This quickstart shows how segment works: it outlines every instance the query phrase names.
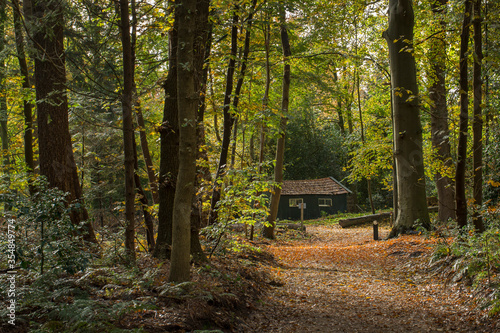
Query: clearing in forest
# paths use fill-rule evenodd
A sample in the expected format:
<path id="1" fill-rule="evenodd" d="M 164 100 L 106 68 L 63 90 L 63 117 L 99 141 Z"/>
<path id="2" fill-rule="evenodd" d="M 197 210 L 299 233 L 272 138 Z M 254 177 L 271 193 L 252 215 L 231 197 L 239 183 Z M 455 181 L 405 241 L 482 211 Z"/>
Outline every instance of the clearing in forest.
<path id="1" fill-rule="evenodd" d="M 296 240 L 285 240 L 267 244 L 267 250 L 273 253 L 279 265 L 272 269 L 276 283 L 250 319 L 238 330 L 249 332 L 478 332 L 500 332 L 500 325 L 473 307 L 470 289 L 463 286 L 446 285 L 443 278 L 428 268 L 434 240 L 418 235 L 406 235 L 390 240 L 374 241 L 371 227 L 343 229 L 337 226 L 308 226 L 309 237 Z M 388 235 L 389 229 L 382 228 L 382 236 Z"/>

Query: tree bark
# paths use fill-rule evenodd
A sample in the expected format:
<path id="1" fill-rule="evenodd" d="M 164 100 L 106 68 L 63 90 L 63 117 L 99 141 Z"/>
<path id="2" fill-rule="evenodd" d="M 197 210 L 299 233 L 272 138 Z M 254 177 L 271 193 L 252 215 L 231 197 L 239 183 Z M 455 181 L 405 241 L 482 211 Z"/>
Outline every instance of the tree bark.
<path id="1" fill-rule="evenodd" d="M 33 21 L 37 22 L 33 29 L 33 40 L 36 51 L 35 62 L 35 79 L 38 119 L 38 134 L 40 169 L 40 173 L 46 177 L 50 185 L 68 193 L 67 199 L 68 203 L 81 203 L 80 207 L 70 212 L 71 221 L 75 224 L 88 220 L 85 224 L 86 234 L 83 239 L 96 242 L 93 226 L 88 219 L 88 213 L 83 205 L 80 185 L 73 153 L 68 121 L 68 102 L 66 92 L 66 78 L 63 29 L 64 25 L 63 9 L 64 3 L 59 0 L 49 1 L 35 0 L 33 4 Z"/>
<path id="2" fill-rule="evenodd" d="M 172 239 L 172 215 L 179 164 L 179 126 L 177 96 L 177 53 L 179 21 L 178 17 L 178 13 L 174 8 L 174 21 L 172 30 L 169 33 L 169 68 L 167 77 L 163 86 L 165 94 L 164 110 L 162 124 L 160 128 L 161 139 L 160 156 L 159 191 L 159 209 L 158 234 L 155 249 L 153 255 L 159 258 L 170 258 Z"/>
<path id="3" fill-rule="evenodd" d="M 142 152 L 146 166 L 146 170 L 149 182 L 149 185 L 153 200 L 153 204 L 158 204 L 159 200 L 158 189 L 158 182 L 153 165 L 148 143 L 145 124 L 141 106 L 140 99 L 137 92 L 137 88 L 135 80 L 135 74 L 136 54 L 135 54 L 137 35 L 137 21 L 136 0 L 131 0 L 132 18 L 132 36 L 131 43 L 133 70 L 133 108 L 135 112 L 138 126 Z"/>
<path id="4" fill-rule="evenodd" d="M 2 142 L 2 150 L 1 155 L 4 166 L 7 166 L 9 163 L 9 148 L 8 125 L 7 100 L 6 73 L 6 69 L 5 65 L 4 56 L 2 55 L 0 61 L 0 138 Z M 5 48 L 5 25 L 7 20 L 6 11 L 6 1 L 0 1 L 0 54 L 4 54 L 3 53 Z"/>
<path id="5" fill-rule="evenodd" d="M 206 146 L 205 137 L 204 119 L 206 108 L 206 98 L 209 66 L 212 41 L 212 24 L 209 20 L 210 6 L 210 0 L 201 0 L 197 2 L 197 10 L 198 16 L 195 35 L 198 36 L 194 42 L 194 63 L 195 71 L 203 74 L 195 76 L 195 89 L 198 93 L 199 99 L 197 113 L 197 160 L 203 160 L 202 165 L 197 165 L 197 175 L 195 183 L 195 190 L 193 194 L 191 220 L 191 245 L 190 250 L 194 261 L 199 262 L 208 261 L 201 245 L 199 233 L 202 226 L 204 223 L 203 208 L 204 193 L 199 193 L 198 189 L 204 184 L 208 184 L 212 183 L 208 154 Z"/>
<path id="6" fill-rule="evenodd" d="M 125 237 L 125 248 L 128 260 L 132 262 L 135 261 L 135 221 L 134 217 L 135 209 L 135 195 L 134 148 L 134 134 L 132 114 L 133 74 L 133 67 L 132 48 L 130 32 L 129 9 L 129 5 L 128 0 L 120 0 L 120 23 L 123 58 L 123 84 L 122 101 L 124 153 L 125 179 L 125 220 L 126 224 Z"/>
<path id="7" fill-rule="evenodd" d="M 227 168 L 227 162 L 232 130 L 235 118 L 230 111 L 231 96 L 233 91 L 233 86 L 235 66 L 237 53 L 238 25 L 239 18 L 237 5 L 233 10 L 233 15 L 231 35 L 231 49 L 227 73 L 226 76 L 226 87 L 225 92 L 223 113 L 224 117 L 222 144 L 217 171 L 214 181 L 212 198 L 211 201 L 211 209 L 209 219 L 209 224 L 213 224 L 217 222 L 218 217 L 217 210 L 217 205 L 221 197 L 221 189 L 218 181 L 222 178 L 224 173 Z"/>
<path id="8" fill-rule="evenodd" d="M 429 75 L 431 83 L 429 90 L 429 95 L 431 102 L 431 137 L 433 149 L 439 162 L 439 169 L 434 177 L 437 189 L 439 210 L 438 213 L 438 219 L 443 222 L 456 217 L 455 210 L 455 193 L 453 180 L 448 175 L 453 167 L 453 162 L 451 158 L 449 137 L 450 133 L 448 123 L 447 92 L 445 79 L 446 73 L 446 23 L 443 15 L 446 10 L 447 0 L 437 0 L 430 5 L 433 12 L 433 22 L 437 22 L 433 26 L 440 30 L 431 40 L 429 52 L 430 71 Z"/>
<path id="9" fill-rule="evenodd" d="M 474 106 L 473 131 L 473 186 L 474 208 L 473 221 L 476 231 L 481 232 L 485 231 L 482 217 L 480 211 L 483 201 L 483 165 L 482 161 L 483 155 L 483 126 L 482 103 L 482 62 L 483 58 L 482 45 L 482 29 L 481 25 L 483 20 L 481 10 L 481 0 L 474 0 L 474 18 L 473 22 L 474 34 L 474 54 L 473 77 L 473 102 Z"/>
<path id="10" fill-rule="evenodd" d="M 469 102 L 468 93 L 468 68 L 467 57 L 469 38 L 470 25 L 472 12 L 471 13 L 472 5 L 471 0 L 465 0 L 464 13 L 461 36 L 460 55 L 460 112 L 459 137 L 455 178 L 456 190 L 456 214 L 458 226 L 462 228 L 467 225 L 467 204 L 465 188 L 465 178 L 467 154 L 468 117 L 468 106 Z"/>
<path id="11" fill-rule="evenodd" d="M 254 0 L 250 9 L 250 13 L 246 20 L 247 24 L 244 44 L 243 53 L 241 57 L 240 71 L 234 94 L 233 103 L 233 110 L 237 112 L 240 96 L 244 81 L 250 49 L 251 28 L 252 28 L 254 10 L 256 5 L 256 0 Z M 235 163 L 237 141 L 238 125 L 238 118 L 234 116 L 233 142 L 231 158 L 231 168 L 233 168 Z"/>
<path id="12" fill-rule="evenodd" d="M 140 179 L 138 172 L 138 160 L 136 144 L 135 137 L 133 142 L 134 146 L 134 181 L 143 214 L 146 232 L 146 238 L 148 245 L 148 251 L 151 252 L 153 251 L 155 246 L 154 231 L 154 227 L 153 218 L 149 211 L 150 207 L 149 205 L 149 201 L 143 188 Z"/>
<path id="13" fill-rule="evenodd" d="M 430 222 L 426 200 L 422 142 L 422 129 L 419 114 L 418 88 L 416 78 L 416 68 L 413 53 L 413 38 L 414 16 L 411 0 L 389 0 L 389 28 L 383 33 L 388 44 L 390 61 L 393 101 L 395 149 L 398 189 L 398 216 L 389 236 L 392 237 L 414 228 L 417 222 L 427 228 L 430 226 Z"/>
<path id="14" fill-rule="evenodd" d="M 171 265 L 168 280 L 172 282 L 182 282 L 190 280 L 190 221 L 192 201 L 196 174 L 197 140 L 196 130 L 197 126 L 197 111 L 199 100 L 195 86 L 195 76 L 202 73 L 196 73 L 194 63 L 194 45 L 197 22 L 199 14 L 196 9 L 196 0 L 181 0 L 176 8 L 179 12 L 177 59 L 182 60 L 182 65 L 177 68 L 177 92 L 179 116 L 179 169 L 174 200 L 172 240 Z"/>
<path id="15" fill-rule="evenodd" d="M 266 9 L 265 13 L 266 17 L 264 25 L 264 33 L 265 57 L 266 78 L 263 98 L 262 99 L 262 119 L 265 117 L 268 110 L 269 96 L 271 79 L 270 60 L 270 41 L 271 37 L 270 22 L 268 11 Z M 258 175 L 262 174 L 264 158 L 264 154 L 266 137 L 266 126 L 263 119 L 260 125 L 259 155 L 258 166 Z M 253 241 L 254 235 L 254 225 L 251 225 L 250 230 L 249 239 Z M 254 204 L 254 208 L 259 208 L 259 203 L 256 201 Z M 252 217 L 254 220 L 255 216 L 255 212 Z M 251 148 L 251 153 L 253 152 L 253 148 Z"/>
<path id="16" fill-rule="evenodd" d="M 282 93 L 281 116 L 278 143 L 277 141 L 276 157 L 274 173 L 274 181 L 280 186 L 275 186 L 271 195 L 270 204 L 270 213 L 267 220 L 268 225 L 263 227 L 263 236 L 270 239 L 274 239 L 275 222 L 277 217 L 281 191 L 281 185 L 283 181 L 284 154 L 285 148 L 285 138 L 289 101 L 290 79 L 290 72 L 291 72 L 289 60 L 291 56 L 291 51 L 287 27 L 285 10 L 282 6 L 280 9 L 281 31 L 281 40 L 283 51 L 283 59 L 284 65 L 283 74 Z"/>

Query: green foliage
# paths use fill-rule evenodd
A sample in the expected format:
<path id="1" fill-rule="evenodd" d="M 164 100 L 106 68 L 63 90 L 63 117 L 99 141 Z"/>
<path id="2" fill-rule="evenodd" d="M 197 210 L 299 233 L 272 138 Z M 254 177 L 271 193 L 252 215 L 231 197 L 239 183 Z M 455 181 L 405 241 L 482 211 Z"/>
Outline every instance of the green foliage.
<path id="1" fill-rule="evenodd" d="M 500 220 L 497 211 L 487 211 L 483 215 L 487 229 L 482 233 L 475 232 L 472 223 L 471 223 L 461 231 L 454 223 L 448 223 L 437 226 L 437 234 L 441 236 L 441 240 L 437 245 L 434 251 L 433 261 L 438 262 L 445 262 L 451 269 L 451 281 L 456 282 L 461 280 L 467 277 L 471 282 L 474 288 L 480 290 L 486 288 L 490 290 L 489 295 L 480 301 L 482 307 L 489 308 L 491 315 L 497 314 L 500 310 Z"/>
<path id="2" fill-rule="evenodd" d="M 313 179 L 332 176 L 341 180 L 344 176 L 342 169 L 345 164 L 345 159 L 346 151 L 342 137 L 336 125 L 329 123 L 326 119 L 322 119 L 322 113 L 313 108 L 309 109 L 307 104 L 293 115 L 290 119 L 287 126 L 287 141 L 285 147 L 285 179 Z"/>
<path id="3" fill-rule="evenodd" d="M 220 184 L 223 188 L 222 195 L 217 207 L 219 219 L 219 223 L 207 227 L 202 231 L 210 238 L 216 238 L 227 230 L 230 225 L 236 224 L 253 225 L 258 222 L 263 222 L 266 218 L 268 214 L 268 208 L 269 194 L 272 192 L 273 182 L 265 180 L 263 175 L 259 175 L 256 168 L 249 168 L 241 170 L 228 170 L 224 177 L 220 180 Z"/>
<path id="4" fill-rule="evenodd" d="M 16 229 L 15 243 L 16 247 L 16 259 L 20 266 L 26 269 L 33 269 L 43 273 L 45 269 L 58 267 L 71 274 L 86 268 L 90 259 L 90 254 L 85 250 L 86 246 L 82 240 L 83 229 L 82 225 L 74 225 L 71 221 L 69 215 L 72 210 L 78 210 L 80 205 L 78 202 L 67 206 L 66 196 L 63 192 L 55 188 L 50 188 L 44 178 L 38 178 L 34 184 L 37 188 L 37 192 L 33 196 L 29 196 L 24 192 L 11 190 L 16 187 L 20 188 L 16 182 L 23 182 L 23 178 L 11 179 L 10 188 L 5 188 L 6 184 L 2 185 L 2 198 L 11 209 L 5 213 L 15 221 Z M 2 233 L 0 240 L 2 244 L 6 243 L 6 233 Z M 4 250 L 8 247 L 1 246 Z M 6 254 L 2 253 L 2 257 Z"/>
<path id="5" fill-rule="evenodd" d="M 119 329 L 115 323 L 128 314 L 156 308 L 149 300 L 124 300 L 120 302 L 115 302 L 104 299 L 94 299 L 91 294 L 96 291 L 94 288 L 114 279 L 122 280 L 132 273 L 137 278 L 137 273 L 127 271 L 123 276 L 112 271 L 112 276 L 107 276 L 108 272 L 92 270 L 83 276 L 65 274 L 61 269 L 54 268 L 41 275 L 35 272 L 29 272 L 21 278 L 26 282 L 19 285 L 16 289 L 19 321 L 30 321 L 30 332 L 79 332 L 83 333 L 100 331 L 105 332 L 145 332 L 141 329 Z M 106 298 L 115 298 L 118 293 L 109 292 Z M 1 309 L 0 315 L 5 316 L 7 310 Z M 124 288 L 120 288 L 126 292 L 131 292 Z M 112 289 L 103 289 L 107 291 Z"/>

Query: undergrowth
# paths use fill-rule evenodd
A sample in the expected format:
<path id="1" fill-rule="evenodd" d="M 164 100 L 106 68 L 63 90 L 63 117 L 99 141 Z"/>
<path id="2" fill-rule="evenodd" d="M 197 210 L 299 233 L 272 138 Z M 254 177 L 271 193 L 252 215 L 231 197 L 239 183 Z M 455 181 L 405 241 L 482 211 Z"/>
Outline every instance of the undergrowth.
<path id="1" fill-rule="evenodd" d="M 66 205 L 64 193 L 50 188 L 41 180 L 37 184 L 39 191 L 32 198 L 20 190 L 0 189 L 1 200 L 8 203 L 7 217 L 15 221 L 15 271 L 15 326 L 9 323 L 9 300 L 6 296 L 11 287 L 6 264 L 9 257 L 6 219 L 1 220 L 0 253 L 0 332 L 116 332 L 192 331 L 198 329 L 222 329 L 229 330 L 240 323 L 255 306 L 263 292 L 271 285 L 277 284 L 268 272 L 268 266 L 274 264 L 274 258 L 255 244 L 229 234 L 224 237 L 224 241 L 209 262 L 201 264 L 193 263 L 191 282 L 176 284 L 167 282 L 169 263 L 152 258 L 146 251 L 138 251 L 137 265 L 127 266 L 123 260 L 122 230 L 118 228 L 101 228 L 98 232 L 99 250 L 81 241 L 80 228 L 72 224 L 68 216 L 69 210 L 79 208 Z"/>
<path id="2" fill-rule="evenodd" d="M 465 228 L 459 229 L 455 222 L 450 222 L 438 224 L 436 230 L 432 233 L 438 236 L 440 240 L 434 250 L 431 267 L 446 277 L 448 283 L 466 283 L 475 290 L 475 301 L 481 309 L 487 310 L 490 316 L 496 316 L 500 314 L 500 220 L 496 211 L 491 210 L 482 215 L 486 229 L 483 233 L 475 232 L 472 222 Z"/>

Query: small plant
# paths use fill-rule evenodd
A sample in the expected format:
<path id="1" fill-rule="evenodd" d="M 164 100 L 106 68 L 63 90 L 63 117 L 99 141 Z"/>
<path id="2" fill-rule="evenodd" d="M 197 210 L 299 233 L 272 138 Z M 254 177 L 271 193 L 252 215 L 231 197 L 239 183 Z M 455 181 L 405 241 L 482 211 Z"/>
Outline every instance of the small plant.
<path id="1" fill-rule="evenodd" d="M 36 182 L 37 191 L 32 197 L 20 191 L 10 191 L 9 200 L 9 209 L 5 214 L 15 221 L 15 229 L 16 235 L 15 239 L 16 261 L 22 268 L 35 270 L 43 274 L 49 269 L 58 267 L 71 274 L 84 269 L 89 264 L 90 256 L 82 239 L 83 229 L 81 225 L 75 225 L 71 222 L 69 214 L 72 209 L 79 209 L 78 204 L 72 205 L 66 205 L 66 194 L 56 188 L 50 188 L 44 178 L 40 177 Z M 3 244 L 6 240 L 0 239 Z M 2 245 L 2 249 L 7 248 Z"/>
<path id="2" fill-rule="evenodd" d="M 218 213 L 218 223 L 209 226 L 202 231 L 209 239 L 216 240 L 216 246 L 218 246 L 223 236 L 231 226 L 238 225 L 243 227 L 252 226 L 259 222 L 264 222 L 268 214 L 268 203 L 273 183 L 265 180 L 259 175 L 255 169 L 250 168 L 242 170 L 229 170 L 220 182 L 222 189 L 222 196 L 216 208 Z"/>
<path id="3" fill-rule="evenodd" d="M 467 277 L 474 288 L 489 290 L 488 295 L 481 300 L 483 308 L 489 308 L 491 316 L 500 312 L 500 282 L 498 274 L 500 273 L 500 224 L 497 216 L 487 212 L 482 215 L 488 228 L 482 234 L 475 231 L 472 223 L 460 230 L 456 224 L 457 223 L 440 225 L 436 229 L 435 234 L 439 236 L 441 240 L 437 245 L 434 251 L 433 261 L 446 260 L 451 270 L 451 280 L 455 282 Z"/>

